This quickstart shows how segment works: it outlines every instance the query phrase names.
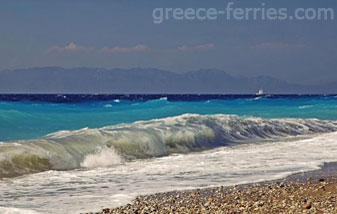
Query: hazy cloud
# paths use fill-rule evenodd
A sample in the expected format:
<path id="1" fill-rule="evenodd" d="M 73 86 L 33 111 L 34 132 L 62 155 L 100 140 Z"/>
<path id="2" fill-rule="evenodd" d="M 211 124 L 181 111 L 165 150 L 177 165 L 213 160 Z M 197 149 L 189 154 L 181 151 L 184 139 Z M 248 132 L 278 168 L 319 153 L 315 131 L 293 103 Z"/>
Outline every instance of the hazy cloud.
<path id="1" fill-rule="evenodd" d="M 203 44 L 194 46 L 190 46 L 184 45 L 178 47 L 178 50 L 183 51 L 191 51 L 202 50 L 200 51 L 207 50 L 213 50 L 215 49 L 215 45 L 211 43 L 206 43 L 208 44 Z"/>
<path id="2" fill-rule="evenodd" d="M 105 53 L 130 53 L 145 52 L 150 50 L 151 49 L 147 46 L 142 44 L 137 45 L 132 47 L 120 47 L 118 46 L 110 48 L 109 47 L 105 47 L 101 49 L 100 48 L 100 52 Z"/>
<path id="3" fill-rule="evenodd" d="M 85 47 L 77 44 L 73 42 L 70 42 L 68 45 L 64 46 L 54 46 L 50 48 L 49 48 L 47 52 L 89 52 L 93 50 L 93 48 Z"/>
<path id="4" fill-rule="evenodd" d="M 283 43 L 279 43 L 265 42 L 267 43 L 263 43 L 255 45 L 250 47 L 252 49 L 292 49 L 303 48 L 306 46 L 299 44 L 293 44 Z"/>

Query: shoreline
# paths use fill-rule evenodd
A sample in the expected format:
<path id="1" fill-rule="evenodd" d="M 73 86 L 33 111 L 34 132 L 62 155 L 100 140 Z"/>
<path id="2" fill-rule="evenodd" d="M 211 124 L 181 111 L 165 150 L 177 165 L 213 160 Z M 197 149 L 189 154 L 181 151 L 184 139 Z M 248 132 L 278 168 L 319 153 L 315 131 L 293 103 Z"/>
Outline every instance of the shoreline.
<path id="1" fill-rule="evenodd" d="M 206 188 L 189 190 L 181 190 L 137 196 L 131 203 L 120 207 L 112 208 L 106 208 L 99 212 L 88 212 L 101 214 L 118 213 L 231 213 L 236 214 L 261 213 L 303 213 L 324 214 L 337 213 L 337 162 L 333 162 L 324 164 L 321 169 L 290 175 L 285 178 L 276 180 L 253 183 L 230 186 L 223 186 Z"/>

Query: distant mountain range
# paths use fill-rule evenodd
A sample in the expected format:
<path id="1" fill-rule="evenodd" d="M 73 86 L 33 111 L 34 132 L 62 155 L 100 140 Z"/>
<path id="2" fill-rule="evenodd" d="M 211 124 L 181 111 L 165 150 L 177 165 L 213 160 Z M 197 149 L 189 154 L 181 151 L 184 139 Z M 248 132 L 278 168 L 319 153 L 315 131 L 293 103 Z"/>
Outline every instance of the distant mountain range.
<path id="1" fill-rule="evenodd" d="M 177 93 L 225 94 L 254 94 L 262 87 L 266 93 L 275 94 L 337 94 L 337 82 L 328 84 L 316 85 L 305 85 L 293 84 L 267 76 L 249 77 L 236 77 L 228 74 L 223 71 L 212 69 L 195 71 L 181 74 L 152 68 L 114 69 L 90 68 L 76 68 L 68 69 L 57 67 L 41 67 L 37 68 L 32 68 L 0 71 L 0 93 L 162 93 Z"/>

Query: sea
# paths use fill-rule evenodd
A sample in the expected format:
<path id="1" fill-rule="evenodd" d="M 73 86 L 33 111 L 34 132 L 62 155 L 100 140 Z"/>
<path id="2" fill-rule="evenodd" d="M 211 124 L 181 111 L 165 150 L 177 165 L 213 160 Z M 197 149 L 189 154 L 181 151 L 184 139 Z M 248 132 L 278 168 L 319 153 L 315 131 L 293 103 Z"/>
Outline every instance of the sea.
<path id="1" fill-rule="evenodd" d="M 103 208 L 120 206 L 131 202 L 137 195 L 160 192 L 242 184 L 280 179 L 292 174 L 319 169 L 324 163 L 337 162 L 337 95 L 155 95 L 151 95 L 69 94 L 2 94 L 0 98 L 0 214 L 26 214 L 47 213 L 54 214 L 95 212 Z"/>

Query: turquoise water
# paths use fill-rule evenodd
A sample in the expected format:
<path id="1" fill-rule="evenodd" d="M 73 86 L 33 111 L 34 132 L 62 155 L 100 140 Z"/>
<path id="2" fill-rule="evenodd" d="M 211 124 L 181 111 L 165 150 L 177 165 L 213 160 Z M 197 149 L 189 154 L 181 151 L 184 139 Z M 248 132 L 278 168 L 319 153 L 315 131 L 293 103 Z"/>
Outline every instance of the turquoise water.
<path id="1" fill-rule="evenodd" d="M 15 102 L 7 101 L 0 101 L 0 141 L 8 141 L 35 138 L 43 136 L 59 130 L 74 130 L 86 127 L 91 128 L 95 128 L 124 123 L 129 123 L 141 120 L 148 120 L 156 118 L 162 118 L 180 115 L 185 113 L 210 114 L 233 114 L 241 116 L 253 116 L 265 118 L 312 118 L 337 120 L 337 98 L 334 96 L 296 96 L 272 97 L 252 97 L 224 99 L 210 99 L 213 97 L 206 95 L 195 101 L 191 101 L 188 99 L 177 101 L 164 98 L 143 101 L 142 99 L 132 100 L 117 100 L 78 102 L 69 102 L 61 103 L 34 101 L 19 101 Z"/>

